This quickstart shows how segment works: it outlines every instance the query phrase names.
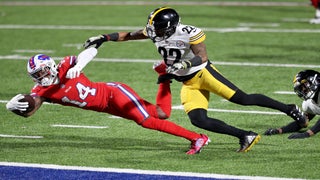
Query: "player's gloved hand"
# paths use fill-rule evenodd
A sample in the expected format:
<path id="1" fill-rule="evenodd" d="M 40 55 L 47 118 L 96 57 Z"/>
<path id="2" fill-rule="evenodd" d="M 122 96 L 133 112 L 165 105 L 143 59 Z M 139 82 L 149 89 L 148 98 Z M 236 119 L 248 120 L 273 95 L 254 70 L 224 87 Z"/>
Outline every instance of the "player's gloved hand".
<path id="1" fill-rule="evenodd" d="M 81 72 L 82 68 L 77 66 L 76 64 L 75 66 L 69 69 L 66 75 L 66 78 L 71 79 L 79 77 Z"/>
<path id="2" fill-rule="evenodd" d="M 94 47 L 98 49 L 102 44 L 103 43 L 107 41 L 108 41 L 107 36 L 105 35 L 98 35 L 100 36 L 91 37 L 87 40 L 85 42 L 83 45 L 84 48 L 86 49 L 90 47 Z"/>
<path id="3" fill-rule="evenodd" d="M 187 69 L 187 67 L 188 67 L 186 62 L 182 61 L 182 62 L 175 63 L 168 67 L 167 67 L 166 71 L 167 73 L 171 73 L 178 70 Z"/>
<path id="4" fill-rule="evenodd" d="M 277 129 L 271 128 L 267 130 L 266 130 L 264 134 L 265 135 L 271 135 L 280 134 L 279 130 Z"/>
<path id="5" fill-rule="evenodd" d="M 290 139 L 298 139 L 309 138 L 310 136 L 311 135 L 307 132 L 302 132 L 304 133 L 296 133 L 292 134 L 287 138 Z"/>
<path id="6" fill-rule="evenodd" d="M 13 110 L 26 111 L 29 106 L 28 102 L 20 102 L 18 101 L 24 98 L 24 95 L 20 94 L 18 94 L 12 98 L 6 105 L 6 108 L 11 111 Z"/>

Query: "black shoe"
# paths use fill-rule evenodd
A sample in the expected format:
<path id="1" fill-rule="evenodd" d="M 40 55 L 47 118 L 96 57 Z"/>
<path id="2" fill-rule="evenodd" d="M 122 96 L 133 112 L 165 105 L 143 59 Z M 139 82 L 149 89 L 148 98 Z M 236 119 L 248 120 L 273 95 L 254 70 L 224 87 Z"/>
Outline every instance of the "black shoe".
<path id="1" fill-rule="evenodd" d="M 257 143 L 258 143 L 261 138 L 261 136 L 256 133 L 250 131 L 249 134 L 245 135 L 242 139 L 241 138 L 239 143 L 240 145 L 240 149 L 237 150 L 237 152 L 247 152 Z"/>
<path id="2" fill-rule="evenodd" d="M 277 134 L 281 134 L 280 133 L 278 129 L 269 128 L 271 129 L 269 129 L 266 131 L 265 131 L 264 135 L 268 135 L 268 136 Z"/>
<path id="3" fill-rule="evenodd" d="M 292 107 L 292 108 L 288 115 L 292 118 L 302 127 L 306 127 L 308 123 L 308 119 L 300 109 L 297 105 L 291 104 L 288 106 Z"/>

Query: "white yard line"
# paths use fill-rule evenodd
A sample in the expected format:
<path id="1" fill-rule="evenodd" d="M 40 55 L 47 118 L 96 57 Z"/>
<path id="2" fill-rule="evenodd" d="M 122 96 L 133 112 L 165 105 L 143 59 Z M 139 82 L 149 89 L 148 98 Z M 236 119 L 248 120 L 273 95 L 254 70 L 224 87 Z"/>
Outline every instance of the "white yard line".
<path id="1" fill-rule="evenodd" d="M 243 62 L 233 62 L 217 61 L 215 60 L 211 62 L 215 65 L 220 65 L 237 66 L 241 66 L 268 67 L 285 67 L 290 68 L 294 67 L 299 68 L 311 68 L 315 69 L 316 68 L 320 68 L 320 65 L 310 64 L 285 64 L 267 63 L 263 63 Z M 131 62 L 150 63 L 155 63 L 153 62 L 160 60 L 158 59 L 131 59 L 121 58 L 123 59 L 115 58 L 96 58 L 92 61 L 103 62 Z M 0 60 L 27 60 L 31 57 L 27 56 L 24 56 L 16 54 L 14 54 L 10 55 L 0 56 Z M 64 57 L 51 57 L 54 59 L 61 59 Z"/>
<path id="2" fill-rule="evenodd" d="M 94 5 L 92 6 L 100 5 L 98 6 L 123 5 L 160 5 L 158 6 L 168 5 L 173 6 L 171 5 L 200 6 L 198 5 L 207 6 L 265 6 L 310 6 L 310 5 L 307 1 L 305 2 L 243 2 L 239 1 L 239 2 L 209 1 L 205 2 L 197 1 L 145 1 L 56 1 L 58 2 L 52 1 L 7 1 L 5 2 L 0 2 L 0 5 L 7 6 L 87 6 Z"/>
<path id="3" fill-rule="evenodd" d="M 127 30 L 132 31 L 143 28 L 143 26 L 93 26 L 71 25 L 32 25 L 10 24 L 0 24 L 0 29 L 40 29 L 61 30 L 112 30 L 116 31 Z M 271 33 L 320 33 L 320 29 L 286 29 L 268 28 L 264 28 L 242 27 L 224 28 L 204 27 L 198 27 L 205 31 L 210 32 L 228 33 L 233 32 L 257 32 L 266 33 L 264 32 Z"/>
<path id="4" fill-rule="evenodd" d="M 70 125 L 58 124 L 55 124 L 51 125 L 51 127 L 55 127 L 70 128 L 78 128 L 93 129 L 105 129 L 109 127 L 107 126 L 92 126 L 76 125 Z"/>
<path id="5" fill-rule="evenodd" d="M 0 137 L 7 138 L 15 138 L 30 139 L 40 139 L 44 137 L 42 136 L 27 136 L 15 135 L 1 134 L 0 133 Z"/>

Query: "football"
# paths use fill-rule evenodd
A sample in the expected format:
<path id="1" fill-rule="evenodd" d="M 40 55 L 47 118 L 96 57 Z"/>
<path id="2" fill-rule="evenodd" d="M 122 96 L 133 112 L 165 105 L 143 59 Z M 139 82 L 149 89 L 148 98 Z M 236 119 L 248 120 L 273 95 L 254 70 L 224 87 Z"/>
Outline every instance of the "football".
<path id="1" fill-rule="evenodd" d="M 26 113 L 31 112 L 33 109 L 34 111 L 35 106 L 35 102 L 34 98 L 30 95 L 29 94 L 25 94 L 23 99 L 19 100 L 22 102 L 28 102 L 29 107 L 27 108 Z"/>
<path id="2" fill-rule="evenodd" d="M 28 107 L 26 111 L 13 110 L 12 112 L 13 112 L 19 115 L 26 116 L 26 114 L 32 111 L 33 109 L 34 111 L 35 106 L 35 102 L 34 98 L 30 95 L 28 94 L 24 94 L 24 98 L 18 101 L 21 102 L 28 102 L 29 107 Z"/>

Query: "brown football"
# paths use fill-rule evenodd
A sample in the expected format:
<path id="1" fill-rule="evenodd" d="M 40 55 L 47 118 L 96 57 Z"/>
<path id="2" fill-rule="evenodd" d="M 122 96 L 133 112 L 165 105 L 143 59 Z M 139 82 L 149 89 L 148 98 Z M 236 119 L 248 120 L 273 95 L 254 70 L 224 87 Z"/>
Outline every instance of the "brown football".
<path id="1" fill-rule="evenodd" d="M 33 109 L 34 111 L 35 106 L 35 102 L 34 98 L 30 95 L 29 94 L 25 94 L 23 99 L 19 100 L 22 102 L 28 102 L 29 106 L 26 111 L 26 113 L 31 112 Z"/>
<path id="2" fill-rule="evenodd" d="M 24 98 L 18 101 L 21 102 L 28 102 L 29 107 L 28 107 L 26 111 L 21 111 L 15 110 L 11 111 L 19 115 L 26 116 L 26 114 L 32 111 L 33 109 L 34 111 L 35 106 L 35 102 L 34 98 L 30 95 L 28 94 L 24 94 Z"/>

